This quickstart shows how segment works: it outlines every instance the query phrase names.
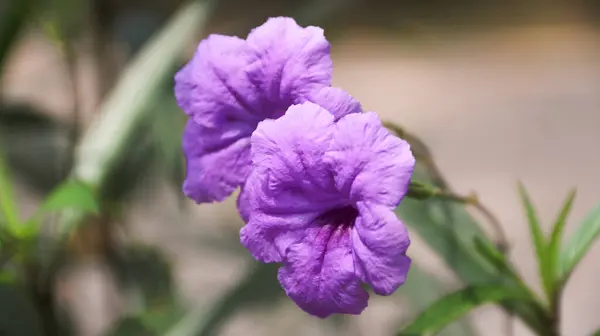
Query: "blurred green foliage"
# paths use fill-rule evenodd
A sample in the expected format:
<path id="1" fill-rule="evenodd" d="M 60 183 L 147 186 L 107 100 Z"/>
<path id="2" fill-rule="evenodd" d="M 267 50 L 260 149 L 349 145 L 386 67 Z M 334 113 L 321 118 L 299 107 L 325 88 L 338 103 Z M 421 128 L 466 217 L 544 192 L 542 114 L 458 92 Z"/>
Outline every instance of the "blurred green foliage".
<path id="1" fill-rule="evenodd" d="M 72 155 L 71 136 L 78 126 L 55 121 L 37 107 L 0 102 L 0 143 L 4 145 L 0 161 L 0 335 L 57 335 L 65 322 L 55 304 L 52 289 L 54 272 L 43 272 L 60 266 L 68 246 L 66 237 L 71 236 L 93 216 L 104 216 L 113 221 L 149 177 L 168 179 L 174 188 L 180 189 L 184 172 L 180 135 L 186 118 L 178 109 L 172 93 L 172 76 L 194 34 L 231 5 L 231 0 L 186 2 L 162 28 L 161 21 L 152 19 L 134 35 L 123 37 L 131 49 L 129 62 L 99 108 L 97 117 L 79 140 L 76 155 Z M 546 300 L 540 300 L 524 282 L 499 246 L 483 232 L 482 227 L 467 211 L 468 204 L 440 198 L 406 199 L 396 212 L 416 234 L 435 251 L 464 284 L 462 289 L 449 294 L 446 285 L 420 268 L 417 261 L 409 274 L 408 282 L 397 294 L 407 299 L 416 319 L 402 327 L 402 336 L 435 332 L 448 336 L 467 336 L 476 334 L 468 320 L 458 321 L 470 311 L 484 304 L 498 304 L 511 314 L 521 319 L 540 335 L 557 335 L 559 297 L 570 275 L 600 233 L 600 205 L 592 210 L 569 241 L 562 247 L 562 235 L 575 193 L 569 195 L 555 222 L 550 239 L 544 236 L 532 202 L 522 186 L 520 192 L 537 254 Z M 119 320 L 109 335 L 133 335 L 206 336 L 218 334 L 224 324 L 241 310 L 277 305 L 285 296 L 277 281 L 277 265 L 254 264 L 240 280 L 211 305 L 190 309 L 181 300 L 172 275 L 173 267 L 162 251 L 154 247 L 131 243 L 112 247 L 105 255 L 118 279 L 120 287 L 133 294 L 133 311 Z M 27 24 L 37 22 L 46 35 L 65 55 L 88 31 L 122 29 L 116 17 L 108 14 L 98 21 L 110 23 L 102 27 L 90 27 L 89 17 L 100 5 L 98 1 L 64 0 L 12 0 L 0 2 L 0 74 L 15 42 Z M 292 15 L 302 24 L 328 25 L 339 19 L 362 22 L 368 18 L 362 15 L 366 1 L 333 1 L 280 2 L 272 15 Z M 46 196 L 35 215 L 25 219 L 21 216 L 13 188 L 15 176 Z M 428 168 L 432 158 L 422 143 L 412 142 L 413 148 L 421 153 L 414 179 L 445 192 L 452 192 L 437 173 Z M 63 236 L 48 236 L 44 229 L 58 218 Z M 246 32 L 259 14 L 246 14 L 252 18 L 231 29 Z M 418 12 L 422 5 L 407 0 L 402 7 Z M 394 15 L 384 2 L 376 1 L 368 4 Z M 433 2 L 445 8 L 461 10 L 457 3 Z M 468 0 L 459 2 L 467 8 L 485 5 Z M 242 6 L 273 8 L 254 2 Z"/>
<path id="2" fill-rule="evenodd" d="M 39 314 L 29 298 L 27 293 L 24 289 L 14 285 L 0 283 L 0 317 L 0 334 L 5 335 L 22 335 L 41 336 L 45 334 Z"/>
<path id="3" fill-rule="evenodd" d="M 399 336 L 430 334 L 438 331 L 448 324 L 459 318 L 478 306 L 487 303 L 494 303 L 509 300 L 528 300 L 528 294 L 517 289 L 504 286 L 486 285 L 488 286 L 469 286 L 446 296 L 437 301 L 417 317 L 411 324 L 407 326 L 399 334 Z"/>

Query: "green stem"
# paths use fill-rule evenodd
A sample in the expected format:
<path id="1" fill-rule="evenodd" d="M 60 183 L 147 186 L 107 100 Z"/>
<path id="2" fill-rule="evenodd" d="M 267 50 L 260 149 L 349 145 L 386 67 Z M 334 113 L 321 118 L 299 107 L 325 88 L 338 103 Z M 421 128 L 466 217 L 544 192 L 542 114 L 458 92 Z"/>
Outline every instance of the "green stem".
<path id="1" fill-rule="evenodd" d="M 550 300 L 550 321 L 551 319 L 550 326 L 552 331 L 556 336 L 560 335 L 561 320 L 560 311 L 562 300 L 562 290 L 556 290 Z"/>
<path id="2" fill-rule="evenodd" d="M 480 202 L 476 194 L 472 193 L 466 196 L 456 194 L 447 189 L 445 189 L 421 183 L 412 181 L 406 196 L 418 199 L 424 199 L 433 198 L 444 199 L 472 206 L 482 214 L 486 218 L 497 234 L 497 239 L 496 246 L 502 253 L 506 253 L 508 250 L 508 241 L 503 228 L 500 222 L 486 206 Z"/>
<path id="3" fill-rule="evenodd" d="M 383 126 L 387 128 L 405 140 L 411 145 L 411 149 L 416 159 L 423 164 L 431 177 L 433 183 L 436 187 L 432 190 L 417 190 L 421 192 L 432 192 L 432 196 L 448 199 L 473 206 L 485 216 L 496 233 L 496 246 L 503 253 L 508 254 L 509 248 L 507 237 L 501 224 L 489 209 L 486 207 L 473 195 L 466 197 L 457 195 L 451 192 L 449 184 L 438 167 L 428 146 L 418 137 L 408 132 L 395 123 L 383 121 Z M 502 304 L 502 306 L 508 314 L 506 321 L 507 329 L 512 331 L 512 318 L 516 314 L 528 325 L 534 330 L 542 335 L 546 335 L 548 326 L 547 321 L 547 316 L 545 310 L 537 304 L 532 304 L 527 306 L 517 303 L 510 302 Z M 423 187 L 422 183 L 419 187 Z"/>

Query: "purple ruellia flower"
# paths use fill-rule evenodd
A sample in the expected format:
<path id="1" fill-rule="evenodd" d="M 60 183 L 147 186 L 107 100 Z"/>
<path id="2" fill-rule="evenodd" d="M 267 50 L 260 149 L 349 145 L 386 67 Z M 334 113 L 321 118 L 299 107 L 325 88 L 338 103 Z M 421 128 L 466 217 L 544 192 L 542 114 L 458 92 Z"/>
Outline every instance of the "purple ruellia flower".
<path id="1" fill-rule="evenodd" d="M 368 294 L 360 283 L 368 284 L 377 295 L 389 295 L 404 283 L 411 261 L 406 254 L 410 241 L 406 228 L 393 211 L 407 192 L 415 162 L 408 143 L 388 133 L 374 112 L 349 114 L 336 121 L 332 111 L 309 102 L 290 107 L 284 116 L 276 120 L 266 120 L 260 123 L 251 138 L 252 171 L 246 182 L 241 199 L 242 207 L 249 219 L 241 231 L 241 241 L 259 261 L 283 263 L 278 278 L 286 293 L 306 312 L 323 318 L 335 313 L 360 314 L 367 305 Z M 332 102 L 330 106 L 335 110 L 345 104 Z"/>
<path id="2" fill-rule="evenodd" d="M 330 45 L 323 35 L 323 30 L 316 27 L 299 27 L 292 18 L 271 18 L 262 25 L 252 30 L 246 39 L 221 35 L 211 35 L 200 43 L 193 58 L 175 75 L 175 94 L 178 104 L 189 117 L 183 135 L 183 148 L 186 158 L 187 173 L 183 188 L 185 195 L 199 203 L 223 200 L 245 182 L 250 170 L 250 137 L 260 120 L 280 118 L 292 104 L 310 101 L 328 107 L 332 96 L 346 102 L 347 108 L 339 112 L 338 118 L 347 113 L 361 111 L 360 105 L 342 90 L 331 88 L 332 64 L 329 52 Z"/>

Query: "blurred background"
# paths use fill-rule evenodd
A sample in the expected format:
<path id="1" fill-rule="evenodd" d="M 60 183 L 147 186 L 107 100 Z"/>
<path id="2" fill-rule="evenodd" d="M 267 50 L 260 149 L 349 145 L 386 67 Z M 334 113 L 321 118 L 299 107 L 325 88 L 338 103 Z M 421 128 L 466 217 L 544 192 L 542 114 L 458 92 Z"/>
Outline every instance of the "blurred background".
<path id="1" fill-rule="evenodd" d="M 242 224 L 235 210 L 235 196 L 221 204 L 196 205 L 181 194 L 184 164 L 179 139 L 185 118 L 174 102 L 171 75 L 190 57 L 200 39 L 212 32 L 242 36 L 271 16 L 293 16 L 301 24 L 323 26 L 332 45 L 335 82 L 361 101 L 364 107 L 400 124 L 428 144 L 438 165 L 457 192 L 476 191 L 504 226 L 512 258 L 528 283 L 537 286 L 537 268 L 525 218 L 519 205 L 515 185 L 519 178 L 529 189 L 543 219 L 549 226 L 569 188 L 579 188 L 572 219 L 577 222 L 600 197 L 600 3 L 596 0 L 247 0 L 223 0 L 206 3 L 197 28 L 137 124 L 100 190 L 104 211 L 73 233 L 53 269 L 47 286 L 49 309 L 73 335 L 91 336 L 100 335 L 312 335 L 392 335 L 397 328 L 434 299 L 460 285 L 458 278 L 416 233 L 410 251 L 418 266 L 405 287 L 391 297 L 372 297 L 364 315 L 319 320 L 306 315 L 285 297 L 276 280 L 276 267 L 259 266 L 239 244 L 238 231 Z M 146 44 L 187 1 L 177 0 L 0 0 L 0 139 L 17 184 L 19 206 L 24 215 L 32 214 L 45 195 L 71 172 L 77 142 L 101 117 L 104 101 Z M 567 287 L 563 304 L 563 333 L 567 336 L 589 335 L 600 326 L 600 271 L 600 246 L 587 256 Z M 446 335 L 533 335 L 518 321 L 509 324 L 503 311 L 493 307 L 478 309 L 466 320 L 445 331 Z M 0 335 L 29 335 L 25 300 L 7 290 L 4 299 L 0 290 Z"/>

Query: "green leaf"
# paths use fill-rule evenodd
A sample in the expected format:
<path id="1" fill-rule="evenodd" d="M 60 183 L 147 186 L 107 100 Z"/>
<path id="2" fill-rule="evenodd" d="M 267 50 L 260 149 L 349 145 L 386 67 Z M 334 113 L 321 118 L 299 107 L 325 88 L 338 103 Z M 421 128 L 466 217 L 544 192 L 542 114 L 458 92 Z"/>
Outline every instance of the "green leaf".
<path id="1" fill-rule="evenodd" d="M 549 272 L 552 276 L 553 292 L 555 292 L 559 283 L 558 283 L 561 279 L 559 260 L 561 247 L 562 234 L 566 225 L 566 221 L 572 207 L 576 194 L 576 190 L 572 190 L 568 196 L 554 224 L 548 249 L 548 264 Z"/>
<path id="2" fill-rule="evenodd" d="M 492 281 L 497 277 L 493 269 L 475 252 L 474 239 L 477 237 L 485 241 L 489 241 L 476 221 L 466 210 L 465 205 L 441 199 L 433 198 L 425 200 L 420 200 L 405 198 L 396 211 L 402 219 L 410 228 L 411 232 L 419 235 L 446 263 L 462 280 L 468 283 L 479 283 Z M 431 180 L 421 165 L 417 165 L 413 179 L 427 182 Z"/>
<path id="3" fill-rule="evenodd" d="M 598 205 L 590 211 L 577 230 L 569 240 L 562 251 L 560 260 L 561 270 L 561 279 L 564 284 L 574 269 L 591 247 L 600 234 L 600 204 Z"/>
<path id="4" fill-rule="evenodd" d="M 416 313 L 421 312 L 448 293 L 447 286 L 440 282 L 437 276 L 426 272 L 420 268 L 414 261 L 409 271 L 406 283 L 398 289 L 397 294 L 403 297 L 407 302 L 407 306 L 410 307 L 411 311 Z M 473 336 L 477 334 L 467 319 L 463 319 L 449 325 L 437 334 L 440 336 Z"/>
<path id="5" fill-rule="evenodd" d="M 491 245 L 491 241 L 484 235 L 480 225 L 466 210 L 465 205 L 446 200 L 434 198 L 421 201 L 405 198 L 397 210 L 398 214 L 410 228 L 411 233 L 416 233 L 441 257 L 452 271 L 463 281 L 468 284 L 496 283 L 504 283 L 505 280 L 489 262 L 486 258 L 480 255 L 475 244 L 476 238 Z M 548 319 L 542 307 L 538 303 L 507 302 L 502 304 L 503 308 L 521 319 L 534 330 L 543 333 L 547 329 Z M 444 189 L 445 185 L 440 179 L 431 175 L 421 161 L 417 161 L 413 179 L 433 184 L 438 187 Z"/>
<path id="6" fill-rule="evenodd" d="M 529 226 L 537 256 L 539 271 L 545 293 L 549 298 L 552 296 L 553 280 L 554 276 L 548 262 L 549 259 L 547 242 L 541 229 L 540 223 L 533 205 L 524 186 L 519 182 L 518 188 L 521 199 L 528 221 Z"/>
<path id="7" fill-rule="evenodd" d="M 10 228 L 12 229 L 10 231 L 15 238 L 20 239 L 24 239 L 26 240 L 34 237 L 38 234 L 40 226 L 37 220 L 33 219 L 30 219 L 25 222 Z"/>
<path id="8" fill-rule="evenodd" d="M 18 226 L 20 221 L 18 211 L 17 204 L 15 199 L 11 177 L 9 170 L 5 162 L 4 157 L 2 152 L 0 152 L 0 214 L 6 221 L 9 227 L 10 228 Z"/>
<path id="9" fill-rule="evenodd" d="M 17 278 L 16 273 L 10 270 L 3 270 L 1 271 L 0 272 L 0 286 L 5 285 L 12 285 L 16 284 Z"/>
<path id="10" fill-rule="evenodd" d="M 82 182 L 74 180 L 68 180 L 68 181 L 57 187 L 46 199 L 40 209 L 43 212 L 55 212 L 70 209 L 77 210 L 84 213 L 99 213 L 99 205 L 93 189 L 88 185 Z"/>
<path id="11" fill-rule="evenodd" d="M 439 300 L 422 313 L 411 323 L 400 332 L 399 335 L 417 335 L 437 332 L 448 324 L 452 322 L 466 314 L 470 311 L 484 304 L 493 303 L 510 300 L 528 300 L 529 296 L 521 291 L 510 287 L 489 285 L 487 286 L 470 286 L 448 295 Z"/>
<path id="12" fill-rule="evenodd" d="M 505 254 L 500 251 L 497 247 L 487 241 L 476 238 L 475 243 L 476 248 L 480 255 L 486 259 L 490 264 L 494 266 L 497 271 L 505 277 L 499 279 L 498 283 L 501 283 L 512 286 L 520 291 L 529 295 L 530 301 L 536 303 L 536 308 L 541 308 L 542 306 L 538 297 L 523 281 L 515 269 L 507 259 Z"/>
<path id="13" fill-rule="evenodd" d="M 495 246 L 490 242 L 488 240 L 484 240 L 479 237 L 475 237 L 475 247 L 481 256 L 485 259 L 499 272 L 509 276 L 513 276 L 513 272 L 507 260 L 505 255 Z"/>

